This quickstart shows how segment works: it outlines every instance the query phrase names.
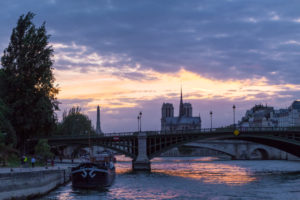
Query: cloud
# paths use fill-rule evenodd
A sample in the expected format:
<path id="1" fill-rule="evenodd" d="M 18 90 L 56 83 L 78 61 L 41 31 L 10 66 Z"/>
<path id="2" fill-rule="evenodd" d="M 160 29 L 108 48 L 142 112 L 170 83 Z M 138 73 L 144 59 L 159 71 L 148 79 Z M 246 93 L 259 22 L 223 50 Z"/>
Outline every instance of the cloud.
<path id="1" fill-rule="evenodd" d="M 209 127 L 210 123 L 208 114 L 211 109 L 214 113 L 214 126 L 225 126 L 231 123 L 232 115 L 231 108 L 234 103 L 238 108 L 236 119 L 240 119 L 246 111 L 256 104 L 267 104 L 279 108 L 284 108 L 290 105 L 300 93 L 299 85 L 283 84 L 271 85 L 264 79 L 249 79 L 242 82 L 236 81 L 230 81 L 226 82 L 209 80 L 198 76 L 197 74 L 181 70 L 176 74 L 169 75 L 161 74 L 160 79 L 152 80 L 147 80 L 143 82 L 136 80 L 127 81 L 125 82 L 120 79 L 115 79 L 109 80 L 109 87 L 106 87 L 105 82 L 101 77 L 93 77 L 96 80 L 100 80 L 99 89 L 94 86 L 92 91 L 86 93 L 82 96 L 78 95 L 78 99 L 67 99 L 68 95 L 63 94 L 70 89 L 64 89 L 60 95 L 64 106 L 79 105 L 83 106 L 84 110 L 95 123 L 96 109 L 97 104 L 101 106 L 101 117 L 104 132 L 133 131 L 136 124 L 136 116 L 139 111 L 143 112 L 144 125 L 142 126 L 147 130 L 159 130 L 160 122 L 161 106 L 163 102 L 172 102 L 175 108 L 175 113 L 178 113 L 178 109 L 180 90 L 176 84 L 180 79 L 184 80 L 183 91 L 183 96 L 184 102 L 191 102 L 194 108 L 193 112 L 195 116 L 201 115 L 203 122 L 203 127 Z M 82 88 L 90 88 L 89 82 L 80 81 Z M 79 88 L 78 92 L 72 90 L 71 94 L 82 94 L 82 90 Z M 77 80 L 84 80 L 84 77 L 73 77 Z M 92 84 L 99 85 L 94 80 L 90 80 Z M 75 84 L 71 84 L 72 87 L 77 88 Z M 89 73 L 86 77 L 91 77 Z"/>
<path id="2" fill-rule="evenodd" d="M 163 1 L 91 1 L 87 2 L 73 1 L 50 1 L 42 3 L 34 0 L 25 3 L 17 0 L 10 2 L 1 2 L 2 11 L 0 16 L 14 25 L 18 16 L 30 10 L 37 14 L 35 21 L 40 22 L 46 20 L 48 29 L 53 33 L 51 40 L 55 43 L 69 46 L 56 52 L 56 69 L 71 70 L 78 68 L 83 73 L 95 68 L 134 68 L 138 65 L 142 69 L 167 73 L 177 71 L 183 67 L 188 70 L 210 78 L 223 80 L 234 79 L 240 80 L 251 77 L 265 77 L 273 82 L 300 83 L 296 75 L 300 72 L 298 55 L 299 49 L 289 45 L 280 45 L 286 41 L 300 41 L 299 35 L 300 27 L 298 23 L 300 3 L 294 1 L 288 4 L 284 0 L 250 1 L 195 1 Z M 5 43 L 9 38 L 8 31 L 12 26 L 3 21 L 1 25 L 6 30 L 0 37 L 0 43 Z M 129 79 L 142 74 L 134 73 L 120 73 L 119 75 Z M 272 71 L 276 71 L 282 75 L 275 79 Z M 60 55 L 63 51 L 66 54 Z M 232 66 L 236 67 L 232 71 Z M 83 47 L 87 49 L 79 49 Z"/>
<path id="3" fill-rule="evenodd" d="M 55 65 L 57 70 L 76 70 L 82 73 L 86 73 L 88 71 L 93 71 L 109 73 L 114 76 L 123 77 L 121 78 L 144 81 L 145 80 L 153 80 L 157 77 L 150 76 L 145 73 L 139 71 L 140 65 L 132 63 L 130 58 L 125 55 L 100 55 L 96 52 L 92 52 L 89 48 L 83 45 L 78 45 L 73 42 L 72 44 L 54 43 L 50 44 L 55 51 L 54 57 L 55 61 Z"/>
<path id="4" fill-rule="evenodd" d="M 178 102 L 179 83 L 182 81 L 186 98 L 195 104 L 195 112 L 206 113 L 216 106 L 216 120 L 224 111 L 224 122 L 220 119 L 215 123 L 221 125 L 231 120 L 230 104 L 237 103 L 239 109 L 248 109 L 252 103 L 266 103 L 278 106 L 288 106 L 289 102 L 299 97 L 300 51 L 300 13 L 300 4 L 297 0 L 288 3 L 284 0 L 223 1 L 215 0 L 192 1 L 170 0 L 163 1 L 129 0 L 78 1 L 68 0 L 60 1 L 50 0 L 42 2 L 35 0 L 21 1 L 20 0 L 0 1 L 1 30 L 0 35 L 0 50 L 8 46 L 11 31 L 21 14 L 31 11 L 37 14 L 33 22 L 38 26 L 46 20 L 46 27 L 51 36 L 51 44 L 55 51 L 55 77 L 61 88 L 59 98 L 62 102 L 62 110 L 74 104 L 82 106 L 90 117 L 94 116 L 94 108 L 99 103 L 103 109 L 103 118 L 107 131 L 121 130 L 135 123 L 136 111 L 142 108 L 145 112 L 145 120 L 149 120 L 149 127 L 159 127 L 159 112 L 162 101 Z M 223 109 L 223 103 L 229 107 Z M 120 125 L 114 126 L 118 121 Z M 147 117 L 149 112 L 154 112 Z"/>

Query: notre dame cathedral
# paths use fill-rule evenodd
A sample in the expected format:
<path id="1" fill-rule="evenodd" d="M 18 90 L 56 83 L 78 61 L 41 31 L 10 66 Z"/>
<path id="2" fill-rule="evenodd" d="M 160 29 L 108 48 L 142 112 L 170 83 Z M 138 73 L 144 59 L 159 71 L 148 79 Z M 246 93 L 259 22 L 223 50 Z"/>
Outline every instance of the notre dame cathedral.
<path id="1" fill-rule="evenodd" d="M 179 115 L 178 117 L 174 117 L 174 108 L 172 104 L 170 103 L 163 103 L 162 108 L 161 129 L 161 131 L 173 131 L 186 130 L 201 129 L 201 119 L 200 115 L 197 117 L 193 117 L 192 114 L 192 105 L 189 103 L 183 103 L 182 93 L 182 89 L 181 91 L 180 100 L 179 111 Z"/>

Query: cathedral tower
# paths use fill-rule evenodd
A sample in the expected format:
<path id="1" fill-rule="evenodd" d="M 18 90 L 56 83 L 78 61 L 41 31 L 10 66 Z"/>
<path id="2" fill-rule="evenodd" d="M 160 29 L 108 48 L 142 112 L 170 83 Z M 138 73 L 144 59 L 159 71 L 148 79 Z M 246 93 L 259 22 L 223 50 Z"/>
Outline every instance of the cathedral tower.
<path id="1" fill-rule="evenodd" d="M 174 108 L 172 104 L 170 103 L 163 103 L 162 108 L 161 126 L 161 130 L 165 130 L 166 118 L 173 118 L 174 116 Z"/>
<path id="2" fill-rule="evenodd" d="M 181 86 L 180 96 L 179 113 L 178 117 L 174 117 L 174 109 L 172 104 L 170 103 L 163 103 L 162 107 L 161 126 L 161 131 L 163 131 L 168 132 L 168 131 L 172 132 L 188 130 L 194 130 L 201 129 L 201 119 L 199 114 L 199 117 L 193 117 L 192 105 L 189 103 L 183 103 L 183 99 L 182 88 Z"/>
<path id="3" fill-rule="evenodd" d="M 183 104 L 184 110 L 184 115 L 182 116 L 188 117 L 192 117 L 192 105 L 189 103 L 185 103 Z"/>
<path id="4" fill-rule="evenodd" d="M 185 116 L 184 115 L 184 107 L 182 93 L 182 86 L 181 88 L 181 94 L 180 98 L 179 113 L 179 117 Z"/>

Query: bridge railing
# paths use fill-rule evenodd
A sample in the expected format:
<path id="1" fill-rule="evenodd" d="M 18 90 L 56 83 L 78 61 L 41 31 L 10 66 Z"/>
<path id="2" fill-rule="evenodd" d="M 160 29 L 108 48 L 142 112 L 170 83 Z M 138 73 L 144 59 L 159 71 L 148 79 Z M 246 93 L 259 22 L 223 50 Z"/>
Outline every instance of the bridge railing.
<path id="1" fill-rule="evenodd" d="M 75 139 L 87 138 L 89 137 L 90 139 L 97 138 L 105 137 L 122 136 L 131 136 L 136 135 L 139 133 L 137 132 L 121 132 L 119 133 L 106 133 L 102 135 L 100 134 L 93 134 L 89 135 L 87 134 L 69 135 L 55 135 L 48 137 L 40 137 L 37 139 L 66 139 L 70 138 Z M 36 138 L 31 138 L 27 140 L 34 140 L 38 138 Z"/>
<path id="2" fill-rule="evenodd" d="M 190 133 L 188 134 L 196 133 L 194 134 L 204 133 L 202 134 L 208 133 L 225 132 L 230 132 L 234 130 L 235 129 L 229 128 L 205 128 L 203 129 L 190 129 L 176 130 L 168 131 L 170 130 L 164 131 L 148 132 L 147 131 L 147 135 L 164 134 L 183 134 Z"/>
<path id="3" fill-rule="evenodd" d="M 239 127 L 238 129 L 239 131 L 248 132 L 267 132 L 265 131 L 272 132 L 278 131 L 287 132 L 296 131 L 300 131 L 300 127 Z"/>
<path id="4" fill-rule="evenodd" d="M 107 137 L 112 136 L 127 136 L 136 135 L 139 133 L 137 132 L 123 132 L 119 133 L 105 133 L 104 136 L 109 136 Z"/>
<path id="5" fill-rule="evenodd" d="M 143 131 L 148 135 L 162 135 L 171 134 L 203 134 L 222 133 L 227 132 L 232 134 L 234 130 L 238 130 L 241 132 L 255 133 L 260 132 L 300 132 L 300 127 L 235 127 L 237 128 L 230 127 L 226 127 L 228 128 L 215 128 L 193 129 L 184 130 L 164 131 Z M 135 136 L 139 135 L 139 132 L 135 131 L 137 132 L 130 132 L 110 133 L 106 133 L 103 135 L 98 135 L 94 134 L 90 135 L 90 136 L 86 134 L 82 135 L 57 135 L 49 137 L 45 137 L 35 138 L 32 140 L 41 139 L 66 139 L 70 138 L 75 139 L 87 138 L 90 137 L 91 139 L 96 138 L 106 137 L 123 136 Z"/>
<path id="6" fill-rule="evenodd" d="M 300 127 L 240 127 L 232 128 L 234 127 L 230 127 L 226 128 L 212 128 L 196 129 L 178 130 L 168 131 L 170 130 L 162 131 L 148 131 L 147 133 L 148 135 L 163 134 L 178 134 L 182 133 L 182 134 L 186 133 L 190 134 L 194 133 L 197 134 L 201 133 L 206 134 L 214 133 L 235 132 L 233 131 L 238 130 L 241 132 L 250 132 L 248 133 L 255 132 L 279 132 L 277 131 L 284 132 L 291 132 L 296 131 L 300 132 Z"/>

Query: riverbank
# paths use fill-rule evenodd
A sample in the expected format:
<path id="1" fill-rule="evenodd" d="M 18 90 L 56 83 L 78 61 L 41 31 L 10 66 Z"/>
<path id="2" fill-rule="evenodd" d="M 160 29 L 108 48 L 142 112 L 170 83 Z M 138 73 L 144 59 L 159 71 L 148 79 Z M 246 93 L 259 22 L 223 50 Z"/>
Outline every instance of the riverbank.
<path id="1" fill-rule="evenodd" d="M 55 166 L 53 167 L 47 167 L 25 168 L 0 168 L 0 200 L 13 199 L 28 199 L 45 194 L 56 188 L 61 185 L 69 181 L 70 173 L 70 166 Z"/>

